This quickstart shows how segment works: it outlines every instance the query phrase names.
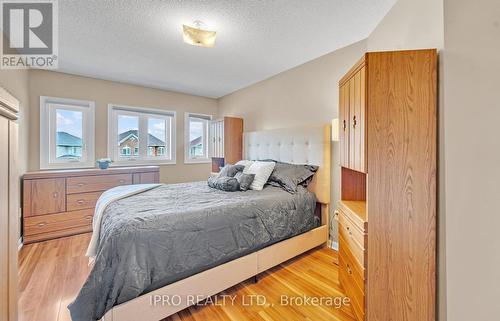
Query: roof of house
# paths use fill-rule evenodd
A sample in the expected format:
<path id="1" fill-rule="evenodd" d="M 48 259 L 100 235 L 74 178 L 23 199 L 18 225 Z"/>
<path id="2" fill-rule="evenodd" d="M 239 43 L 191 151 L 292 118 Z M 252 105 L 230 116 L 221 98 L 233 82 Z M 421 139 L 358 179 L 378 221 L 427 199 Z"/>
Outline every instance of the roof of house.
<path id="1" fill-rule="evenodd" d="M 57 135 L 57 139 L 56 141 L 57 145 L 64 146 L 68 146 L 81 147 L 82 145 L 82 139 L 66 132 L 59 132 L 58 130 Z"/>
<path id="2" fill-rule="evenodd" d="M 190 141 L 190 147 L 196 146 L 201 144 L 202 142 L 202 137 L 200 136 Z"/>
<path id="3" fill-rule="evenodd" d="M 161 140 L 155 136 L 151 134 L 148 134 L 148 146 L 165 146 L 165 142 Z M 130 136 L 134 136 L 138 139 L 138 130 L 129 130 L 127 131 L 119 134 L 119 141 L 121 142 L 127 140 Z"/>

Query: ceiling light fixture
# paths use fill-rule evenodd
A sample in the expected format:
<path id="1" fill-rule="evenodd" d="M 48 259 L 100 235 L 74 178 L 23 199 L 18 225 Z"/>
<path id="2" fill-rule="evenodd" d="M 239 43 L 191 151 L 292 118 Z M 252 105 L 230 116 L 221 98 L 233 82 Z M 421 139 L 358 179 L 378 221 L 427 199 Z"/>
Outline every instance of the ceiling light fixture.
<path id="1" fill-rule="evenodd" d="M 215 43 L 216 35 L 216 31 L 211 31 L 203 29 L 204 25 L 202 21 L 197 20 L 193 22 L 193 26 L 183 25 L 183 41 L 188 44 L 203 47 L 210 48 L 214 47 Z"/>

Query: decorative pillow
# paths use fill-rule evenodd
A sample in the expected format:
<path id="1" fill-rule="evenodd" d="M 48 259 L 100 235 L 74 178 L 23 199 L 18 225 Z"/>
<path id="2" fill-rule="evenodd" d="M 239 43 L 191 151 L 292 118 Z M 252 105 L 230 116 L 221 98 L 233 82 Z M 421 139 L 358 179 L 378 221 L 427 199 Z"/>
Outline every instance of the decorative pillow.
<path id="1" fill-rule="evenodd" d="M 311 181 L 314 174 L 318 169 L 318 166 L 310 165 L 299 165 L 280 162 L 276 162 L 276 165 L 272 173 L 269 178 L 269 181 L 279 184 L 282 188 L 291 193 L 297 193 L 297 186 L 300 185 L 307 187 L 307 184 Z M 277 184 L 271 184 L 275 186 Z"/>
<path id="2" fill-rule="evenodd" d="M 237 179 L 233 177 L 223 176 L 218 176 L 214 177 L 210 177 L 208 180 L 208 185 L 209 187 L 225 191 L 231 192 L 238 191 L 240 187 Z"/>
<path id="3" fill-rule="evenodd" d="M 241 172 L 238 172 L 235 176 L 235 177 L 238 181 L 240 185 L 240 189 L 241 191 L 245 191 L 249 189 L 251 185 L 254 180 L 255 176 L 255 174 L 245 174 Z"/>
<path id="4" fill-rule="evenodd" d="M 241 160 L 237 162 L 236 165 L 242 165 L 246 168 L 248 167 L 256 161 L 246 160 Z"/>
<path id="5" fill-rule="evenodd" d="M 219 177 L 233 177 L 237 174 L 236 173 L 243 171 L 245 167 L 242 165 L 236 165 L 226 164 L 221 170 L 219 174 Z"/>
<path id="6" fill-rule="evenodd" d="M 269 162 L 255 161 L 249 166 L 244 169 L 243 174 L 255 174 L 255 178 L 251 184 L 250 189 L 255 190 L 262 190 L 273 170 L 274 170 L 275 164 L 274 162 Z"/>

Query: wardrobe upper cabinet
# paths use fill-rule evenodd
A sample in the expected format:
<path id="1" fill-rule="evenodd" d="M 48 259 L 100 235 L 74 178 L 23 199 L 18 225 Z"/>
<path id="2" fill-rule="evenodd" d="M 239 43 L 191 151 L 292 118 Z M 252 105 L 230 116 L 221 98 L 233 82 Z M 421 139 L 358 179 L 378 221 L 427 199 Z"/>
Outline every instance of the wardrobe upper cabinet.
<path id="1" fill-rule="evenodd" d="M 366 149 L 366 134 L 365 130 L 366 120 L 366 74 L 365 61 L 363 57 L 339 82 L 339 111 L 340 133 L 340 146 L 341 154 L 340 165 L 353 170 L 366 173 L 366 159 L 365 155 Z"/>

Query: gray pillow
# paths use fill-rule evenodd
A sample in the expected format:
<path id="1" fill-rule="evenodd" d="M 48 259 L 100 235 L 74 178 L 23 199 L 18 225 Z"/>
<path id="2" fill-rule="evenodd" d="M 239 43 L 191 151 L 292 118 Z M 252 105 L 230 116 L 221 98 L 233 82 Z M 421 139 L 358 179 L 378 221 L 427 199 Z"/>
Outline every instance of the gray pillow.
<path id="1" fill-rule="evenodd" d="M 219 177 L 233 177 L 237 174 L 235 173 L 241 172 L 244 170 L 245 166 L 241 165 L 234 165 L 228 164 L 222 168 L 219 174 Z"/>
<path id="2" fill-rule="evenodd" d="M 240 187 L 237 179 L 233 177 L 221 176 L 218 176 L 214 177 L 210 177 L 208 180 L 208 185 L 209 187 L 225 191 L 231 192 L 238 191 Z"/>
<path id="3" fill-rule="evenodd" d="M 238 172 L 235 176 L 235 177 L 238 181 L 240 185 L 240 189 L 241 191 L 245 191 L 249 189 L 255 177 L 255 174 L 245 174 L 242 172 Z"/>
<path id="4" fill-rule="evenodd" d="M 307 184 L 311 181 L 314 174 L 318 169 L 318 166 L 312 165 L 300 165 L 284 163 L 280 162 L 276 162 L 276 165 L 269 179 L 269 183 L 274 186 L 278 185 L 287 191 L 291 193 L 297 193 L 297 186 L 300 185 L 307 187 Z"/>

